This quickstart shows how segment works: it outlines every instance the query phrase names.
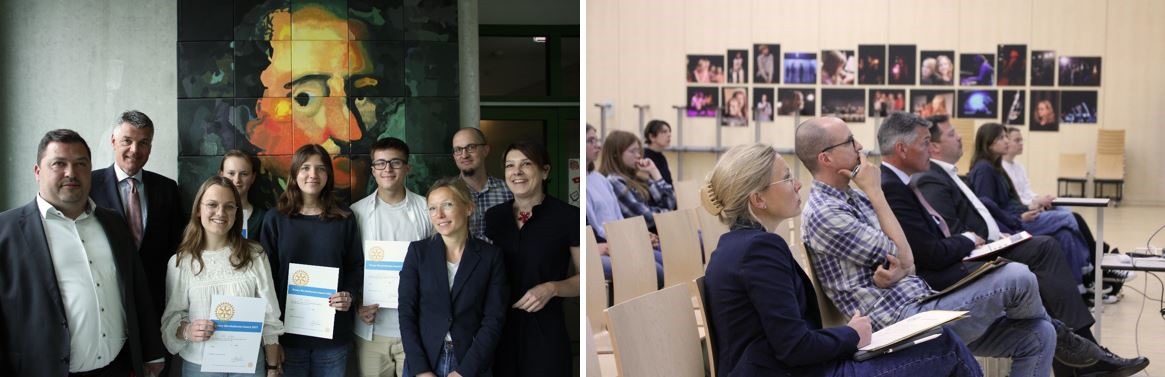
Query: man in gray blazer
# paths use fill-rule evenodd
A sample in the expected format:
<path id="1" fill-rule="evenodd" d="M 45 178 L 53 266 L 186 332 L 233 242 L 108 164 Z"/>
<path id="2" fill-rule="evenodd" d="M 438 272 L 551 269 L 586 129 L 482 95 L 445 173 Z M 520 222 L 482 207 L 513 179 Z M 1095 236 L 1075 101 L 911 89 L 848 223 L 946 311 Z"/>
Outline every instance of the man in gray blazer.
<path id="1" fill-rule="evenodd" d="M 95 376 L 156 375 L 161 369 L 161 359 L 165 352 L 161 344 L 160 327 L 131 234 L 124 221 L 116 213 L 96 206 L 89 198 L 91 166 L 91 152 L 85 141 L 74 131 L 61 129 L 48 132 L 40 141 L 34 173 L 39 188 L 37 197 L 27 205 L 0 213 L 0 375 L 25 376 Z"/>

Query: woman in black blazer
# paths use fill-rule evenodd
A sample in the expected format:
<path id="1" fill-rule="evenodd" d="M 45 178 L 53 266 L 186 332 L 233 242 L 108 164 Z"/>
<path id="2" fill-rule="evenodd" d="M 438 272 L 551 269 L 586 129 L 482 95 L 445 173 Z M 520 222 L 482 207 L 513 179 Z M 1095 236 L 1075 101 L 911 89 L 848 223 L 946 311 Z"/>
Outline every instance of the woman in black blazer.
<path id="1" fill-rule="evenodd" d="M 411 243 L 400 274 L 398 307 L 402 340 L 407 357 L 404 369 L 407 376 L 445 377 L 450 376 L 491 376 L 494 352 L 500 336 L 505 315 L 508 290 L 501 252 L 495 247 L 469 235 L 468 225 L 474 206 L 467 189 L 459 178 L 447 178 L 435 182 L 428 195 L 428 208 L 431 221 L 439 235 Z"/>
<path id="2" fill-rule="evenodd" d="M 785 241 L 771 232 L 779 223 L 800 213 L 799 182 L 793 178 L 787 165 L 770 145 L 756 144 L 735 146 L 723 156 L 713 170 L 702 193 L 703 207 L 731 226 L 731 230 L 721 237 L 706 269 L 705 291 L 710 333 L 715 348 L 718 376 L 977 376 L 982 374 L 971 353 L 953 331 L 944 328 L 942 337 L 920 345 L 859 362 L 852 359 L 856 350 L 870 343 L 871 327 L 869 319 L 859 313 L 846 326 L 823 329 L 816 297 L 809 279 L 793 257 Z"/>

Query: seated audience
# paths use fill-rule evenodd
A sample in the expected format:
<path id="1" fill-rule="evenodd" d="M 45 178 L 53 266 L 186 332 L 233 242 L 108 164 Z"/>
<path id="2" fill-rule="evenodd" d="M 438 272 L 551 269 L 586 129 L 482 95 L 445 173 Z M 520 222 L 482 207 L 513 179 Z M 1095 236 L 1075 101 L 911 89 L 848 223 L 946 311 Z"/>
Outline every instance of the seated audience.
<path id="1" fill-rule="evenodd" d="M 615 130 L 608 135 L 602 148 L 599 172 L 607 177 L 618 199 L 621 212 L 624 218 L 643 216 L 650 231 L 656 234 L 653 214 L 674 210 L 676 206 L 676 199 L 672 185 L 663 180 L 660 171 L 652 160 L 643 158 L 641 144 L 634 134 L 624 131 Z"/>
<path id="2" fill-rule="evenodd" d="M 1053 356 L 1071 367 L 1084 367 L 1095 364 L 1102 355 L 1100 348 L 1075 334 L 1060 322 L 1050 319 L 1041 303 L 1034 275 L 1021 263 L 1007 263 L 963 285 L 938 296 L 924 280 L 916 275 L 913 251 L 892 211 L 882 190 L 879 168 L 864 161 L 861 148 L 844 122 L 836 118 L 815 118 L 802 123 L 796 130 L 795 149 L 798 157 L 815 177 L 803 216 L 802 239 L 813 254 L 812 265 L 828 297 L 844 313 L 867 313 L 875 330 L 926 310 L 967 310 L 970 316 L 949 325 L 977 356 L 1012 358 L 1011 375 L 1050 375 Z M 921 146 L 916 146 L 908 153 L 925 153 Z M 860 190 L 850 189 L 851 179 Z"/>
<path id="3" fill-rule="evenodd" d="M 647 123 L 644 129 L 644 136 L 645 148 L 642 150 L 644 157 L 653 161 L 658 169 L 663 180 L 670 184 L 674 184 L 666 157 L 662 152 L 670 146 L 672 130 L 670 125 L 666 122 L 661 120 L 652 120 Z"/>
<path id="4" fill-rule="evenodd" d="M 869 317 L 856 313 L 846 326 L 823 329 L 816 298 L 811 282 L 793 257 L 784 239 L 771 232 L 784 220 L 800 213 L 799 182 L 793 178 L 787 165 L 771 146 L 760 144 L 736 146 L 721 157 L 702 193 L 704 206 L 732 229 L 722 236 L 708 266 L 705 278 L 709 326 L 717 354 L 716 373 L 726 376 L 812 375 L 849 376 L 980 376 L 982 372 L 970 352 L 952 330 L 943 328 L 943 335 L 934 342 L 862 361 L 853 361 L 855 350 L 870 343 L 871 325 Z"/>
<path id="5" fill-rule="evenodd" d="M 598 250 L 593 251 L 599 253 L 605 279 L 611 280 L 611 268 L 604 224 L 609 221 L 619 220 L 623 219 L 618 200 L 610 183 L 605 176 L 595 169 L 595 163 L 599 155 L 602 142 L 599 138 L 597 131 L 592 125 L 587 124 L 586 128 L 587 160 L 587 178 L 586 191 L 587 195 L 586 214 L 586 223 L 592 227 L 598 244 Z M 662 255 L 657 246 L 653 251 L 659 283 L 662 286 Z"/>

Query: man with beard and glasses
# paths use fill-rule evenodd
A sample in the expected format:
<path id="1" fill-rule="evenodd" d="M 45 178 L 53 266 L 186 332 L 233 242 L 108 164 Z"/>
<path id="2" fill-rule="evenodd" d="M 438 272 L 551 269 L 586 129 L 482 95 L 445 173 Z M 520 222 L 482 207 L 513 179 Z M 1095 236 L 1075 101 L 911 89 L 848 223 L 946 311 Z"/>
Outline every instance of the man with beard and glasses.
<path id="1" fill-rule="evenodd" d="M 486 174 L 484 164 L 490 152 L 490 148 L 486 141 L 485 135 L 477 128 L 463 128 L 454 134 L 452 141 L 452 148 L 453 156 L 461 177 L 468 187 L 476 208 L 471 217 L 470 228 L 471 234 L 475 237 L 487 240 L 484 235 L 484 214 L 489 208 L 512 199 L 513 195 L 502 180 Z"/>

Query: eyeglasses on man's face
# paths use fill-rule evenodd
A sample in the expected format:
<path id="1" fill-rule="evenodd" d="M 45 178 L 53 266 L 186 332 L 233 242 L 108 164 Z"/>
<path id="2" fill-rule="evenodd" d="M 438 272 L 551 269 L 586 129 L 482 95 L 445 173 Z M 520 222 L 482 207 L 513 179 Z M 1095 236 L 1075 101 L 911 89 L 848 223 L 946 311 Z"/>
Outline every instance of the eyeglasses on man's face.
<path id="1" fill-rule="evenodd" d="M 846 145 L 846 144 L 850 144 L 852 148 L 856 151 L 857 150 L 856 146 L 856 142 L 852 133 L 846 140 L 840 143 L 829 146 L 823 149 L 820 153 L 825 153 L 835 148 Z"/>
<path id="2" fill-rule="evenodd" d="M 377 160 L 372 163 L 373 168 L 377 170 L 383 170 L 390 166 L 393 170 L 397 170 L 402 168 L 407 164 L 404 160 L 396 158 L 388 160 L 381 159 Z"/>
<path id="3" fill-rule="evenodd" d="M 468 144 L 463 147 L 453 147 L 453 155 L 458 156 L 467 153 L 476 153 L 480 148 L 486 144 Z"/>

